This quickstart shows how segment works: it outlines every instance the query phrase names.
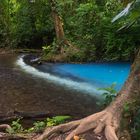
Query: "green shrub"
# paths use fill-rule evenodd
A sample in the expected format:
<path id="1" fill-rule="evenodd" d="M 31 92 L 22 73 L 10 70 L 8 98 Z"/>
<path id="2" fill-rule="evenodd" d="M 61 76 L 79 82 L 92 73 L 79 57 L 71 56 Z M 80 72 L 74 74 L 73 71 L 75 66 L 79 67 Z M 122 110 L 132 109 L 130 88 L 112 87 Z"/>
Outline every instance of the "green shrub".
<path id="1" fill-rule="evenodd" d="M 104 91 L 103 96 L 103 101 L 102 101 L 98 104 L 102 107 L 105 107 L 109 105 L 115 98 L 117 95 L 117 91 L 115 89 L 115 85 L 117 84 L 113 83 L 110 87 L 104 88 L 102 88 L 98 89 Z"/>
<path id="2" fill-rule="evenodd" d="M 18 120 L 12 122 L 11 127 L 11 128 L 6 129 L 7 132 L 11 134 L 18 133 L 24 132 L 22 131 L 24 130 L 20 122 L 20 119 L 16 119 Z"/>
<path id="3" fill-rule="evenodd" d="M 20 133 L 25 133 L 38 132 L 42 131 L 46 128 L 44 127 L 48 127 L 58 125 L 63 123 L 67 120 L 71 118 L 70 116 L 56 116 L 54 117 L 45 119 L 44 121 L 38 121 L 33 123 L 33 127 L 26 129 L 23 128 L 20 122 L 20 119 L 15 120 L 17 121 L 12 121 L 11 126 L 10 124 L 11 128 L 6 129 L 7 132 L 11 134 Z"/>

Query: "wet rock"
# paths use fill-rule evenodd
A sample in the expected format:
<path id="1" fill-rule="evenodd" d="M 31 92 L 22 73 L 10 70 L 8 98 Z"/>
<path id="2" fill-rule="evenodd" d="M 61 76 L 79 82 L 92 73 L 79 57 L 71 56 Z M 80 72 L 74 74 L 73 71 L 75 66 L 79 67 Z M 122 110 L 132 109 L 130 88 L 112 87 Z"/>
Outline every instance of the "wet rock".
<path id="1" fill-rule="evenodd" d="M 41 57 L 40 57 L 36 55 L 25 55 L 24 58 L 25 63 L 29 64 L 30 65 L 41 65 L 42 64 Z"/>

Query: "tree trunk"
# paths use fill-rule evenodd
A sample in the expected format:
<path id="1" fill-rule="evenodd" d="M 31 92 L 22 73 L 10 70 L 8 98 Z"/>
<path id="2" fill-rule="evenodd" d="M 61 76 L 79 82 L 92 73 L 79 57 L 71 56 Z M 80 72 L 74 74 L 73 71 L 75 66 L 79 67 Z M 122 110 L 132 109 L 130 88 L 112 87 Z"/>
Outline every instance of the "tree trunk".
<path id="1" fill-rule="evenodd" d="M 63 53 L 63 46 L 65 45 L 70 47 L 74 47 L 65 37 L 64 29 L 63 28 L 63 24 L 62 20 L 57 11 L 56 6 L 56 1 L 54 0 L 50 0 L 50 3 L 52 12 L 52 16 L 54 23 L 56 35 L 57 43 L 58 47 L 58 51 L 61 53 Z"/>
<path id="2" fill-rule="evenodd" d="M 127 6 L 128 3 L 132 1 L 130 0 L 124 0 L 122 1 L 124 6 Z"/>
<path id="3" fill-rule="evenodd" d="M 127 102 L 131 101 L 133 97 L 134 99 L 136 96 L 136 95 L 140 94 L 140 90 L 139 86 L 140 82 L 140 49 L 131 67 L 130 75 L 129 76 L 124 85 L 120 91 L 118 95 L 118 96 L 115 101 L 110 104 L 110 105 L 113 110 L 115 109 L 116 111 L 116 109 L 120 111 L 121 113 L 123 110 L 123 105 Z M 117 109 L 116 107 L 117 105 Z"/>
<path id="4" fill-rule="evenodd" d="M 108 140 L 117 140 L 119 139 L 116 134 L 117 131 L 120 127 L 120 123 L 122 116 L 123 109 L 125 104 L 137 99 L 137 95 L 138 97 L 140 94 L 140 87 L 139 89 L 140 81 L 140 48 L 139 51 L 132 66 L 131 67 L 131 71 L 129 76 L 121 90 L 116 98 L 107 108 L 100 112 L 89 116 L 83 119 L 76 121 L 71 122 L 54 127 L 50 129 L 47 128 L 43 134 L 39 137 L 38 136 L 37 140 L 45 140 L 45 138 L 48 138 L 48 140 L 55 140 L 53 139 L 62 140 L 71 140 L 74 136 L 89 132 L 90 130 L 94 130 L 94 132 L 96 135 L 100 133 L 104 133 L 105 137 L 102 138 L 102 140 L 105 138 Z M 66 134 L 67 136 L 62 138 L 61 136 L 60 138 L 60 131 L 62 135 L 62 132 Z M 92 138 L 94 140 L 95 138 L 96 137 Z"/>
<path id="5" fill-rule="evenodd" d="M 55 28 L 57 41 L 60 43 L 63 39 L 64 40 L 65 35 L 64 34 L 63 24 L 61 18 L 58 14 L 57 10 L 56 9 L 56 2 L 54 0 L 50 0 L 51 4 L 52 14 L 53 19 Z"/>

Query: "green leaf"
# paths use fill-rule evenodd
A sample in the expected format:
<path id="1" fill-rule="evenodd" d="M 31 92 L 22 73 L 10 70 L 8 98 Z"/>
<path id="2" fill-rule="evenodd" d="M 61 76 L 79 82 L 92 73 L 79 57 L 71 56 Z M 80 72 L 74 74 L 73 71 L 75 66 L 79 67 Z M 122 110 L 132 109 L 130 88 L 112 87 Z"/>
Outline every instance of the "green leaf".
<path id="1" fill-rule="evenodd" d="M 51 119 L 53 119 L 57 121 L 57 122 L 61 122 L 71 118 L 71 116 L 56 116 Z"/>
<path id="2" fill-rule="evenodd" d="M 123 17 L 129 14 L 130 10 L 131 12 L 132 4 L 135 2 L 132 2 L 128 4 L 126 8 L 113 18 L 112 22 L 114 22 Z"/>

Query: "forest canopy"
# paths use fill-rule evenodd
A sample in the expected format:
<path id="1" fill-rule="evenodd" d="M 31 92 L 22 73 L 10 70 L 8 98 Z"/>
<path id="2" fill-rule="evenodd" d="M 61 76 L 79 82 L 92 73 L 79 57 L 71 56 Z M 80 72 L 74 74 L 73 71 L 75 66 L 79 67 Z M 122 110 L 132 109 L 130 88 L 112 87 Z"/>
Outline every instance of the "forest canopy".
<path id="1" fill-rule="evenodd" d="M 121 137 L 120 133 L 121 129 L 126 130 L 123 127 L 124 119 L 126 118 L 127 123 L 130 127 L 126 126 L 129 130 L 132 136 L 137 139 L 139 137 L 140 127 L 139 123 L 140 121 L 140 104 L 139 100 L 140 90 L 139 86 L 140 80 L 140 50 L 139 46 L 140 42 L 140 15 L 139 17 L 140 9 L 140 0 L 82 0 L 0 0 L 0 48 L 3 55 L 3 50 L 22 50 L 26 49 L 29 51 L 29 55 L 25 55 L 21 56 L 18 62 L 24 66 L 26 66 L 26 59 L 29 59 L 27 64 L 31 66 L 31 72 L 41 72 L 38 74 L 43 75 L 44 71 L 39 71 L 36 66 L 42 66 L 47 64 L 43 62 L 69 62 L 89 62 L 118 61 L 116 62 L 126 61 L 133 62 L 129 75 L 123 86 L 119 92 L 112 95 L 109 93 L 114 92 L 113 87 L 107 88 L 110 92 L 105 93 L 108 101 L 104 109 L 99 112 L 78 120 L 73 121 L 63 124 L 49 128 L 46 128 L 45 131 L 32 139 L 41 140 L 52 137 L 60 138 L 64 136 L 66 140 L 77 139 L 81 138 L 81 134 L 87 133 L 91 130 L 95 137 L 101 133 L 102 137 L 108 140 L 117 140 Z M 9 76 L 13 75 L 13 71 L 19 75 L 17 69 L 12 67 L 13 70 L 3 76 L 6 83 L 2 88 L 7 84 L 5 75 L 8 75 L 8 81 L 13 88 L 14 86 L 9 81 Z M 23 133 L 23 130 L 18 119 L 15 123 L 21 130 Z M 6 124 L 1 124 L 0 128 L 12 128 Z M 49 120 L 45 123 L 41 123 L 41 129 L 43 130 Z M 7 68 L 4 60 L 4 70 L 2 69 L 2 73 L 5 69 L 10 71 L 11 69 Z M 35 49 L 37 53 L 32 55 L 31 49 Z M 124 74 L 125 72 L 121 69 L 120 73 Z M 36 123 L 40 128 L 40 122 Z M 42 95 L 46 94 L 44 89 Z M 109 77 L 110 74 L 103 74 Z M 112 69 L 108 71 L 112 73 Z M 112 77 L 116 77 L 117 73 Z M 46 75 L 46 79 L 50 79 Z M 43 86 L 41 83 L 41 91 Z M 57 101 L 61 99 L 57 97 Z M 36 90 L 37 87 L 32 87 Z M 42 103 L 42 96 L 41 101 L 40 107 Z M 50 119 L 53 125 L 53 120 Z M 26 138 L 29 139 L 29 134 Z M 10 57 L 8 55 L 8 62 Z M 94 72 L 98 75 L 101 74 Z M 103 71 L 101 67 L 101 73 Z M 81 78 L 77 78 L 78 81 Z M 76 99 L 78 96 L 74 96 Z M 26 90 L 23 91 L 28 93 Z"/>
<path id="2" fill-rule="evenodd" d="M 126 61 L 132 59 L 135 52 L 135 48 L 137 48 L 139 43 L 139 24 L 137 23 L 133 25 L 133 28 L 127 30 L 116 32 L 119 28 L 125 24 L 125 20 L 122 20 L 116 23 L 112 24 L 111 21 L 114 16 L 124 8 L 125 3 L 120 0 L 104 0 L 101 2 L 97 0 L 57 0 L 55 3 L 55 7 L 58 14 L 61 20 L 64 30 L 66 38 L 70 40 L 72 44 L 76 46 L 80 51 L 74 53 L 69 51 L 67 61 L 89 61 L 108 60 L 106 61 L 115 60 L 122 60 Z M 50 0 L 1 0 L 0 3 L 0 47 L 17 48 L 36 48 L 41 49 L 43 48 L 45 55 L 56 53 L 57 49 L 56 44 L 57 44 L 54 23 L 52 16 L 51 4 Z"/>

